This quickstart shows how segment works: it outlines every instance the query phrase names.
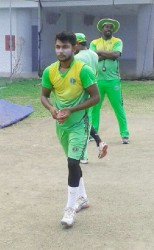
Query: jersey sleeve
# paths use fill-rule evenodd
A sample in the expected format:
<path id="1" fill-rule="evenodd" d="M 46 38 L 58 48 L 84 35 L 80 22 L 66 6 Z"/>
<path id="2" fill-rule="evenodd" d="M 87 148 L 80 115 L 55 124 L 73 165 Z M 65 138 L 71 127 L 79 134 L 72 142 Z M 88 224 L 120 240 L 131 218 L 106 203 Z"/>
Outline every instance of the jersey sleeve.
<path id="1" fill-rule="evenodd" d="M 123 44 L 122 40 L 120 40 L 116 42 L 113 47 L 113 51 L 119 51 L 121 54 L 123 49 Z"/>
<path id="2" fill-rule="evenodd" d="M 44 87 L 48 89 L 52 89 L 52 84 L 49 77 L 49 67 L 48 67 L 43 71 L 42 80 L 42 87 Z"/>
<path id="3" fill-rule="evenodd" d="M 96 46 L 92 41 L 90 44 L 90 49 L 94 51 L 96 51 Z"/>
<path id="4" fill-rule="evenodd" d="M 87 65 L 85 64 L 82 68 L 80 74 L 81 81 L 84 88 L 86 88 L 90 86 L 91 86 L 91 85 L 96 83 L 96 78 L 94 74 L 92 69 Z"/>

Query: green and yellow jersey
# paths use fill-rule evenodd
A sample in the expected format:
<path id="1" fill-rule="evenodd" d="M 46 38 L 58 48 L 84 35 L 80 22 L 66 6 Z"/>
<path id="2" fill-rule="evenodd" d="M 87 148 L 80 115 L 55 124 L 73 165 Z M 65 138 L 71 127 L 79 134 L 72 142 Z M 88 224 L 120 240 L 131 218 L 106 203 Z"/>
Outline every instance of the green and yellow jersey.
<path id="1" fill-rule="evenodd" d="M 113 80 L 118 79 L 120 78 L 119 69 L 119 64 L 118 60 L 104 59 L 106 60 L 99 61 L 98 66 L 98 80 Z M 118 51 L 121 53 L 122 53 L 123 45 L 122 40 L 118 38 L 112 37 L 112 38 L 108 40 L 104 40 L 102 37 L 92 41 L 90 44 L 90 49 L 94 51 L 100 50 L 109 51 Z"/>
<path id="2" fill-rule="evenodd" d="M 75 106 L 82 103 L 87 99 L 89 95 L 86 89 L 88 87 L 95 83 L 95 77 L 93 72 L 91 68 L 83 63 L 79 61 L 75 60 L 73 60 L 69 68 L 65 73 L 61 73 L 59 69 L 60 63 L 59 61 L 56 62 L 52 64 L 45 69 L 43 73 L 42 80 L 42 86 L 48 89 L 51 89 L 53 94 L 54 105 L 60 110 L 64 108 Z M 66 129 L 68 129 L 74 126 L 80 122 L 84 116 L 86 112 L 86 110 L 81 110 L 71 114 L 69 118 L 62 124 L 56 124 Z"/>

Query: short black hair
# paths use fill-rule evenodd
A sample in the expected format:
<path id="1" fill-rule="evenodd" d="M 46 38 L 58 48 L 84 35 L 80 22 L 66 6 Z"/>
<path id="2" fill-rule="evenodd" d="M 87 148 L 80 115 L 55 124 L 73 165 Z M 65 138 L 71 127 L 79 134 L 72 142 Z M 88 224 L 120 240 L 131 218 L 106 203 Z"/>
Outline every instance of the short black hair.
<path id="1" fill-rule="evenodd" d="M 63 42 L 68 42 L 73 46 L 75 46 L 77 42 L 75 34 L 72 32 L 67 32 L 63 31 L 65 32 L 61 32 L 57 34 L 56 33 L 55 41 L 58 40 L 62 41 Z"/>

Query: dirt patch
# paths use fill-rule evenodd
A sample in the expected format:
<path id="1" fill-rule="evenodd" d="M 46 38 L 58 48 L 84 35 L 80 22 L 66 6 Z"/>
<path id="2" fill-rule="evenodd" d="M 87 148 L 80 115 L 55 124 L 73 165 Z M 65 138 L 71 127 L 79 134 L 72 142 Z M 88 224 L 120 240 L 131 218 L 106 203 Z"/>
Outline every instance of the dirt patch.
<path id="1" fill-rule="evenodd" d="M 154 203 L 154 155 L 153 151 L 154 145 L 154 116 L 150 115 L 142 115 L 130 114 L 128 118 L 131 135 L 131 141 L 129 145 L 121 145 L 117 123 L 113 114 L 109 112 L 102 116 L 102 124 L 100 129 L 100 133 L 109 145 L 108 154 L 104 159 L 99 160 L 97 157 L 97 149 L 94 142 L 90 142 L 88 146 L 89 158 L 89 164 L 82 166 L 87 191 L 90 202 L 90 208 L 78 214 L 76 222 L 72 229 L 66 230 L 61 227 L 60 223 L 67 196 L 67 163 L 61 147 L 58 142 L 55 132 L 55 125 L 53 120 L 49 118 L 39 119 L 28 119 L 8 128 L 0 130 L 0 205 L 0 219 L 1 223 L 0 236 L 0 250 L 7 250 L 77 250 L 81 249 L 88 250 L 98 249 L 103 250 L 150 250 L 154 249 L 154 215 L 153 211 Z"/>

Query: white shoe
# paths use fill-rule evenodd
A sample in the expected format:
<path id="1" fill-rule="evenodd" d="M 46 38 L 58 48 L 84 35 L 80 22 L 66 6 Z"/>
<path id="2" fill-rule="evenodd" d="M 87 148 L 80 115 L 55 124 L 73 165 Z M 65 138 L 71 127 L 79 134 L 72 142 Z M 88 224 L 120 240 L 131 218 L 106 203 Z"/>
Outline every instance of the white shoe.
<path id="1" fill-rule="evenodd" d="M 98 157 L 100 159 L 106 156 L 107 152 L 108 146 L 106 143 L 102 142 L 100 142 L 99 145 L 98 150 L 99 148 L 99 152 Z"/>
<path id="2" fill-rule="evenodd" d="M 75 219 L 76 213 L 75 209 L 68 207 L 70 208 L 65 208 L 64 213 L 64 215 L 61 221 L 61 224 L 66 226 L 69 227 L 73 226 L 74 222 L 75 224 Z"/>
<path id="3" fill-rule="evenodd" d="M 90 136 L 89 138 L 89 142 L 92 141 L 94 141 L 94 138 Z"/>
<path id="4" fill-rule="evenodd" d="M 129 138 L 127 137 L 122 137 L 122 144 L 129 144 Z"/>
<path id="5" fill-rule="evenodd" d="M 88 159 L 83 160 L 85 159 L 83 159 L 79 161 L 81 162 L 79 163 L 84 164 L 88 164 Z"/>
<path id="6" fill-rule="evenodd" d="M 78 212 L 82 209 L 88 208 L 89 207 L 89 203 L 88 199 L 81 196 L 79 196 L 76 202 L 75 207 L 75 211 Z"/>

